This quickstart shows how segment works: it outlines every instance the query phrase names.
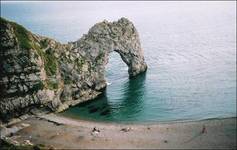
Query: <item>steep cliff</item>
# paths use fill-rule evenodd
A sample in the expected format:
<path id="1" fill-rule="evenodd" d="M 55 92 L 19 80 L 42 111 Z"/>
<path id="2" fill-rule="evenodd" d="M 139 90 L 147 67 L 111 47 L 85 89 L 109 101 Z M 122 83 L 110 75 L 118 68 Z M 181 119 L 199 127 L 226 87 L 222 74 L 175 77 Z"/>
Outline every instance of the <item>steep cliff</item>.
<path id="1" fill-rule="evenodd" d="M 122 18 L 116 22 L 110 22 L 104 21 L 96 24 L 90 29 L 88 33 L 84 35 L 77 41 L 66 44 L 62 44 L 52 39 L 34 34 L 27 30 L 19 24 L 0 18 L 0 31 L 0 119 L 4 121 L 9 119 L 26 113 L 33 108 L 49 108 L 53 111 L 61 111 L 71 106 L 94 98 L 103 92 L 106 86 L 105 75 L 105 66 L 108 61 L 108 56 L 110 52 L 115 51 L 119 53 L 123 61 L 127 64 L 129 76 L 134 77 L 140 73 L 145 72 L 147 68 L 142 51 L 138 33 L 133 24 L 127 18 Z"/>

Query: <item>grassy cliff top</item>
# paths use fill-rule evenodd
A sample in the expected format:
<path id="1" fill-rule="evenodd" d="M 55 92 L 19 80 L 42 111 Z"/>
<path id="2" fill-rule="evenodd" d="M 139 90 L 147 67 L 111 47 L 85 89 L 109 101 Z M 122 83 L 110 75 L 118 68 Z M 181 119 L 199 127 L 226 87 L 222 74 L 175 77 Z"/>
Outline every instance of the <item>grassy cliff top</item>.
<path id="1" fill-rule="evenodd" d="M 2 29 L 6 28 L 9 23 L 13 28 L 14 30 L 14 32 L 19 42 L 20 47 L 24 49 L 27 49 L 28 50 L 32 48 L 30 37 L 31 33 L 26 29 L 23 26 L 11 21 L 9 21 L 1 17 L 0 18 L 0 25 L 1 29 Z"/>

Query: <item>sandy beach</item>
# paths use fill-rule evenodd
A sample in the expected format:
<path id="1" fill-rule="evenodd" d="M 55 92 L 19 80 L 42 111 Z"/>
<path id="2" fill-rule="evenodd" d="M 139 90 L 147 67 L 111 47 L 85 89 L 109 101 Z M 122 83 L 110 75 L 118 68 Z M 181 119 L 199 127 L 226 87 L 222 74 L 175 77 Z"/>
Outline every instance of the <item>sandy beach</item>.
<path id="1" fill-rule="evenodd" d="M 43 145 L 53 148 L 68 149 L 90 149 L 94 148 L 98 149 L 105 148 L 113 149 L 134 148 L 139 149 L 176 148 L 206 148 L 219 149 L 225 148 L 236 149 L 236 118 L 216 119 L 188 122 L 157 123 L 145 124 L 125 124 L 107 123 L 95 122 L 80 120 L 75 120 L 70 118 L 66 118 L 55 114 L 49 114 L 31 118 L 29 118 L 1 128 L 1 133 L 7 133 L 4 139 L 14 144 Z"/>

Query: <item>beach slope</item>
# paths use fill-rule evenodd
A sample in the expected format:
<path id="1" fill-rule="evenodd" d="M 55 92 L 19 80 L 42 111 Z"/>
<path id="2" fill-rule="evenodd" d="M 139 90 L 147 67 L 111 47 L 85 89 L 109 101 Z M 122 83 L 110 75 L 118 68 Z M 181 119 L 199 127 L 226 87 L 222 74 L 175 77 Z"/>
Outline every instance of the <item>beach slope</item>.
<path id="1" fill-rule="evenodd" d="M 205 120 L 201 121 L 183 122 L 162 123 L 144 124 L 123 124 L 107 123 L 93 122 L 81 120 L 75 120 L 57 115 L 53 114 L 49 114 L 37 117 L 32 117 L 2 128 L 1 133 L 8 133 L 8 136 L 1 138 L 9 142 L 18 144 L 45 145 L 48 147 L 68 149 L 89 149 L 94 148 L 98 149 L 105 148 L 113 149 L 132 148 L 150 148 L 148 149 L 157 148 L 210 148 L 214 149 L 221 148 L 225 148 L 236 149 L 236 118 L 217 119 Z M 13 133 L 9 133 L 10 130 Z M 19 131 L 16 130 L 18 127 Z"/>

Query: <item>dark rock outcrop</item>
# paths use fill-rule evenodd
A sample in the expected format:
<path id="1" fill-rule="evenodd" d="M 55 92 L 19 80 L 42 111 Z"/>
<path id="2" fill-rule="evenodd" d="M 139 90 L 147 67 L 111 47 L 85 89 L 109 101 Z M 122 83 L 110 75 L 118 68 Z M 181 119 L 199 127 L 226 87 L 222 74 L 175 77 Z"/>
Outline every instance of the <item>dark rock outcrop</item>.
<path id="1" fill-rule="evenodd" d="M 33 108 L 49 108 L 53 111 L 61 111 L 71 106 L 94 98 L 103 92 L 106 86 L 105 75 L 105 66 L 108 61 L 108 56 L 110 52 L 115 51 L 119 53 L 123 61 L 127 64 L 129 76 L 134 77 L 140 73 L 145 72 L 147 68 L 141 47 L 138 34 L 133 24 L 127 18 L 122 18 L 116 22 L 109 22 L 105 21 L 96 24 L 89 30 L 88 34 L 84 35 L 77 41 L 66 44 L 62 44 L 52 39 L 34 34 L 17 24 L 1 18 L 0 27 L 0 101 L 0 120 L 4 120 L 24 114 Z"/>

